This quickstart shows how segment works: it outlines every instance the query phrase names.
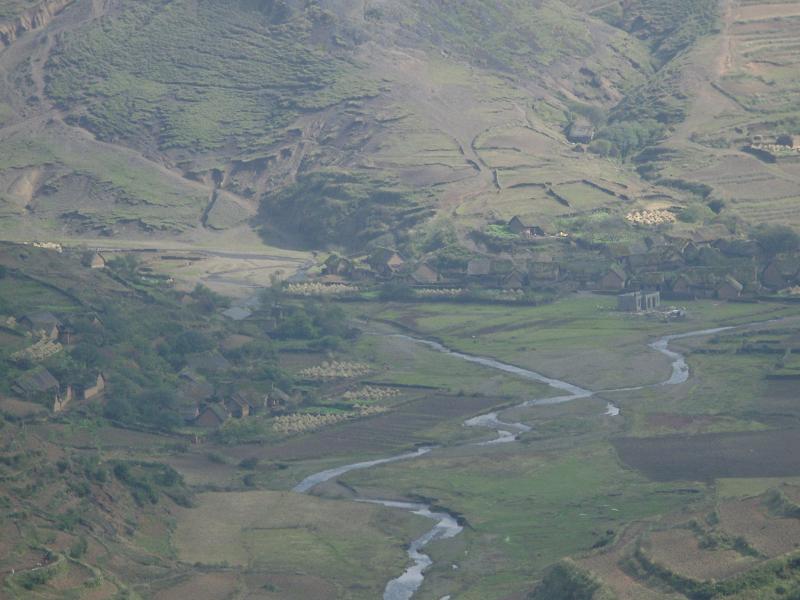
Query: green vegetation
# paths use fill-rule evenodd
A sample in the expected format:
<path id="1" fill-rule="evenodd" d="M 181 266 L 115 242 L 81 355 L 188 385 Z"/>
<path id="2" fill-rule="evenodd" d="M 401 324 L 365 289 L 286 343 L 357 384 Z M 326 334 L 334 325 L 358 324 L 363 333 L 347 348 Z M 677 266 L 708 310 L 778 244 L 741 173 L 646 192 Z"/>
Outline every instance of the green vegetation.
<path id="1" fill-rule="evenodd" d="M 411 192 L 396 189 L 389 181 L 341 171 L 326 170 L 300 176 L 297 183 L 279 192 L 265 195 L 261 204 L 262 219 L 272 226 L 276 224 L 289 231 L 293 231 L 308 244 L 342 246 L 351 250 L 360 248 L 369 242 L 380 240 L 390 245 L 403 244 L 411 228 L 429 216 L 432 211 Z"/>
<path id="2" fill-rule="evenodd" d="M 531 600 L 543 600 L 555 598 L 568 598 L 576 600 L 612 600 L 616 597 L 603 588 L 602 582 L 595 577 L 579 568 L 570 561 L 562 561 L 550 569 L 531 596 Z"/>
<path id="3" fill-rule="evenodd" d="M 48 94 L 66 108 L 86 108 L 79 121 L 105 140 L 124 140 L 135 145 L 147 144 L 147 136 L 154 136 L 162 150 L 190 149 L 195 152 L 219 149 L 226 144 L 233 144 L 240 152 L 261 150 L 302 111 L 324 108 L 345 99 L 375 93 L 374 88 L 360 80 L 352 63 L 320 51 L 311 42 L 311 29 L 325 27 L 332 15 L 320 10 L 308 10 L 297 19 L 284 18 L 250 2 L 238 2 L 222 7 L 212 2 L 176 2 L 165 6 L 156 0 L 126 5 L 113 20 L 99 23 L 65 39 L 49 64 Z"/>
<path id="4" fill-rule="evenodd" d="M 36 6 L 39 2 L 39 0 L 2 0 L 0 3 L 0 19 L 9 19 L 19 15 L 28 9 Z"/>
<path id="5" fill-rule="evenodd" d="M 419 10 L 413 26 L 434 43 L 446 45 L 478 64 L 528 74 L 539 65 L 552 63 L 561 54 L 588 56 L 593 48 L 592 40 L 586 29 L 580 26 L 581 17 L 564 4 L 548 1 L 537 6 L 517 1 L 498 3 L 479 0 L 470 0 L 451 6 L 446 6 L 422 2 L 411 4 Z M 515 23 L 513 28 L 508 28 L 507 23 Z"/>

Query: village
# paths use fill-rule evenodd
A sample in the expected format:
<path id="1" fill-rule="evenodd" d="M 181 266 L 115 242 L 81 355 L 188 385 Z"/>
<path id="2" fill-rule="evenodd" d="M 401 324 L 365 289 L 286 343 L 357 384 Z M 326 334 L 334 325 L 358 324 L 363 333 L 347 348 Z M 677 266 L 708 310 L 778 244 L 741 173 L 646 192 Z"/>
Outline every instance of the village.
<path id="1" fill-rule="evenodd" d="M 698 299 L 744 302 L 777 296 L 788 299 L 800 291 L 800 252 L 796 249 L 763 248 L 757 240 L 733 235 L 720 225 L 682 233 L 660 225 L 670 217 L 639 212 L 627 218 L 645 233 L 636 241 L 588 244 L 561 231 L 551 231 L 519 216 L 497 226 L 505 231 L 505 245 L 500 252 L 466 254 L 459 260 L 444 261 L 435 253 L 413 259 L 392 248 L 378 247 L 361 256 L 344 256 L 332 251 L 279 284 L 285 298 L 333 298 L 353 301 L 366 299 L 378 292 L 383 298 L 410 301 L 452 301 L 539 304 L 576 291 L 616 296 L 619 312 L 656 314 L 665 319 L 684 317 L 684 310 L 674 306 L 662 307 L 662 302 L 676 303 Z M 72 406 L 81 407 L 101 400 L 112 375 L 97 364 L 87 363 L 78 371 L 62 368 L 60 373 L 52 373 L 43 363 L 68 353 L 85 337 L 102 335 L 104 317 L 98 311 L 61 315 L 50 310 L 4 316 L 3 331 L 29 341 L 8 357 L 17 374 L 10 391 L 24 400 L 37 402 L 57 414 Z M 177 410 L 183 427 L 216 430 L 230 420 L 244 420 L 257 415 L 282 416 L 304 402 L 302 395 L 272 383 L 265 387 L 234 385 L 227 374 L 241 366 L 234 363 L 235 346 L 186 349 L 180 358 L 172 359 L 173 371 L 167 375 L 175 390 Z M 80 255 L 81 268 L 120 280 L 132 276 L 144 284 L 162 288 L 174 297 L 179 307 L 190 311 L 214 302 L 211 296 L 172 290 L 174 279 L 157 271 L 159 254 L 130 261 L 115 253 L 85 250 Z M 256 295 L 212 308 L 221 319 L 235 327 L 256 327 L 268 337 L 278 336 L 293 321 L 296 309 L 276 299 L 265 304 Z M 42 252 L 63 251 L 43 247 Z"/>
<path id="2" fill-rule="evenodd" d="M 614 293 L 641 290 L 659 292 L 663 298 L 674 300 L 707 299 L 734 300 L 760 297 L 778 293 L 790 295 L 800 292 L 800 253 L 798 249 L 777 253 L 764 251 L 756 240 L 733 236 L 723 226 L 714 226 L 693 232 L 649 231 L 640 240 L 624 243 L 587 244 L 562 232 L 546 233 L 542 227 L 515 216 L 504 227 L 512 238 L 502 252 L 467 259 L 457 266 L 444 265 L 434 256 L 429 260 L 409 260 L 399 252 L 388 248 L 379 248 L 367 256 L 352 258 L 331 254 L 314 280 L 324 285 L 361 285 L 383 281 L 403 282 L 430 298 L 435 290 L 449 291 L 448 296 L 464 295 L 477 288 L 516 291 L 550 290 L 559 293 L 581 290 Z M 650 218 L 656 222 L 645 225 L 658 225 L 667 220 L 661 216 L 649 217 L 645 212 L 628 217 L 632 221 Z"/>

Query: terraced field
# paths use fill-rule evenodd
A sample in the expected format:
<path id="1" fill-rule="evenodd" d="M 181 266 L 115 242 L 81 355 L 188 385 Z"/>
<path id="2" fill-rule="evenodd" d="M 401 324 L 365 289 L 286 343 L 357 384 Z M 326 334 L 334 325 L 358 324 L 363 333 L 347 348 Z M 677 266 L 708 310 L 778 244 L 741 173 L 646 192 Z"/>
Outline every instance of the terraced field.
<path id="1" fill-rule="evenodd" d="M 730 211 L 752 223 L 778 223 L 799 224 L 797 207 L 800 202 L 800 151 L 788 149 L 780 152 L 776 160 L 745 154 L 742 150 L 754 141 L 770 143 L 782 134 L 797 134 L 800 118 L 796 102 L 800 86 L 800 4 L 794 1 L 778 3 L 753 0 L 730 0 L 724 4 L 723 25 L 719 34 L 702 45 L 692 54 L 696 79 L 686 82 L 695 92 L 692 108 L 686 122 L 664 146 L 679 152 L 670 163 L 658 165 L 661 174 L 708 185 L 712 195 L 726 201 Z"/>

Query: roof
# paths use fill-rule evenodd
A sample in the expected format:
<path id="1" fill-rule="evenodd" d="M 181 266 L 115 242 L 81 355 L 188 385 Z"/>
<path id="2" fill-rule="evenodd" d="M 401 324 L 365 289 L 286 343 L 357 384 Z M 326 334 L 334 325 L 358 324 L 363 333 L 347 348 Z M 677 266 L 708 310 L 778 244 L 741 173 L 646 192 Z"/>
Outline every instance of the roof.
<path id="1" fill-rule="evenodd" d="M 52 374 L 46 369 L 42 368 L 34 371 L 29 371 L 23 374 L 16 382 L 17 386 L 25 392 L 30 394 L 46 392 L 60 387 L 58 382 Z"/>
<path id="2" fill-rule="evenodd" d="M 209 404 L 202 412 L 204 413 L 208 411 L 210 412 L 218 419 L 222 422 L 226 421 L 230 416 L 226 409 L 222 405 L 216 404 Z"/>
<path id="3" fill-rule="evenodd" d="M 511 273 L 515 270 L 515 266 L 514 262 L 510 259 L 506 258 L 500 258 L 490 262 L 492 263 L 490 267 L 491 273 L 499 275 L 506 275 Z"/>
<path id="4" fill-rule="evenodd" d="M 193 369 L 209 371 L 223 371 L 232 367 L 231 363 L 221 355 L 214 353 L 208 354 L 195 354 L 187 357 L 187 364 Z"/>
<path id="5" fill-rule="evenodd" d="M 627 275 L 624 269 L 620 266 L 616 264 L 612 264 L 609 268 L 606 274 L 607 275 L 611 274 L 615 274 L 623 280 L 627 279 Z"/>
<path id="6" fill-rule="evenodd" d="M 516 215 L 509 220 L 508 224 L 509 226 L 516 222 L 522 227 L 528 229 L 537 227 L 536 225 L 530 222 L 525 220 L 521 217 Z"/>
<path id="7" fill-rule="evenodd" d="M 58 318 L 50 312 L 37 312 L 24 315 L 19 320 L 25 320 L 31 323 L 32 328 L 35 330 L 45 330 L 60 326 L 61 324 Z"/>
<path id="8" fill-rule="evenodd" d="M 290 396 L 285 392 L 278 388 L 274 388 L 269 392 L 269 396 L 275 398 L 280 401 L 283 402 L 290 400 Z"/>
<path id="9" fill-rule="evenodd" d="M 246 407 L 249 408 L 253 408 L 253 403 L 248 399 L 240 392 L 236 392 L 228 399 L 228 403 L 238 406 L 242 408 Z"/>
<path id="10" fill-rule="evenodd" d="M 193 382 L 199 382 L 203 381 L 203 377 L 195 371 L 190 367 L 186 365 L 178 374 L 179 377 Z"/>
<path id="11" fill-rule="evenodd" d="M 590 123 L 574 122 L 570 127 L 568 133 L 568 137 L 572 138 L 576 138 L 593 137 L 595 132 L 594 128 Z"/>
<path id="12" fill-rule="evenodd" d="M 249 317 L 253 314 L 251 310 L 247 308 L 239 306 L 234 306 L 222 312 L 222 315 L 232 320 L 236 321 L 240 321 L 245 319 Z"/>
<path id="13" fill-rule="evenodd" d="M 178 412 L 184 420 L 191 420 L 197 417 L 199 413 L 199 409 L 197 403 L 190 403 L 179 406 Z"/>
<path id="14" fill-rule="evenodd" d="M 420 264 L 412 274 L 412 279 L 418 283 L 436 283 L 439 278 L 439 274 L 427 264 Z"/>
<path id="15" fill-rule="evenodd" d="M 187 400 L 198 402 L 207 400 L 213 397 L 214 393 L 214 386 L 207 382 L 199 382 L 195 383 L 189 383 L 180 387 L 178 391 L 178 397 Z"/>
<path id="16" fill-rule="evenodd" d="M 395 264 L 393 265 L 398 265 L 404 262 L 402 258 L 398 252 L 394 250 L 386 248 L 378 248 L 372 252 L 368 260 L 368 263 L 373 266 Z"/>
<path id="17" fill-rule="evenodd" d="M 474 259 L 469 261 L 467 269 L 467 274 L 471 276 L 479 276 L 488 275 L 491 271 L 492 264 L 490 259 L 486 258 L 479 259 Z"/>

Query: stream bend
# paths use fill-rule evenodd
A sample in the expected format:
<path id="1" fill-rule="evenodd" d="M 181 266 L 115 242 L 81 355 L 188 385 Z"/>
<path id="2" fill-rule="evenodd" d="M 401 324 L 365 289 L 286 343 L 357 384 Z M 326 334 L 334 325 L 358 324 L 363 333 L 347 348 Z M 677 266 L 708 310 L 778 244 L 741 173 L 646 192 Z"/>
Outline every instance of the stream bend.
<path id="1" fill-rule="evenodd" d="M 451 514 L 434 511 L 431 506 L 423 504 L 364 498 L 358 498 L 354 501 L 402 509 L 438 521 L 433 528 L 410 544 L 407 553 L 413 564 L 405 570 L 403 574 L 389 582 L 384 591 L 383 600 L 410 600 L 424 581 L 424 571 L 433 564 L 432 559 L 421 551 L 424 547 L 435 540 L 453 538 L 464 529 Z M 557 404 L 594 396 L 595 392 L 564 381 L 548 377 L 537 372 L 489 358 L 454 351 L 438 342 L 401 334 L 393 334 L 389 337 L 401 338 L 433 349 L 465 361 L 508 373 L 521 378 L 546 384 L 565 393 L 549 398 L 524 401 L 519 407 Z M 775 321 L 764 321 L 742 325 L 700 330 L 686 333 L 665 335 L 647 346 L 671 359 L 671 376 L 655 386 L 676 385 L 689 380 L 690 372 L 684 355 L 669 348 L 670 343 L 675 340 L 704 336 L 748 326 L 769 323 Z M 415 451 L 381 459 L 350 464 L 309 475 L 293 488 L 293 492 L 308 493 L 316 486 L 352 471 L 395 462 L 414 459 L 429 453 L 435 448 L 427 447 Z M 522 423 L 508 423 L 500 420 L 497 412 L 491 412 L 463 421 L 465 427 L 484 427 L 493 429 L 498 433 L 498 438 L 472 444 L 482 446 L 515 442 L 520 434 L 531 431 L 531 427 Z M 605 416 L 615 417 L 620 414 L 620 408 L 608 401 Z M 604 391 L 609 392 L 634 391 L 654 386 L 640 386 Z"/>

